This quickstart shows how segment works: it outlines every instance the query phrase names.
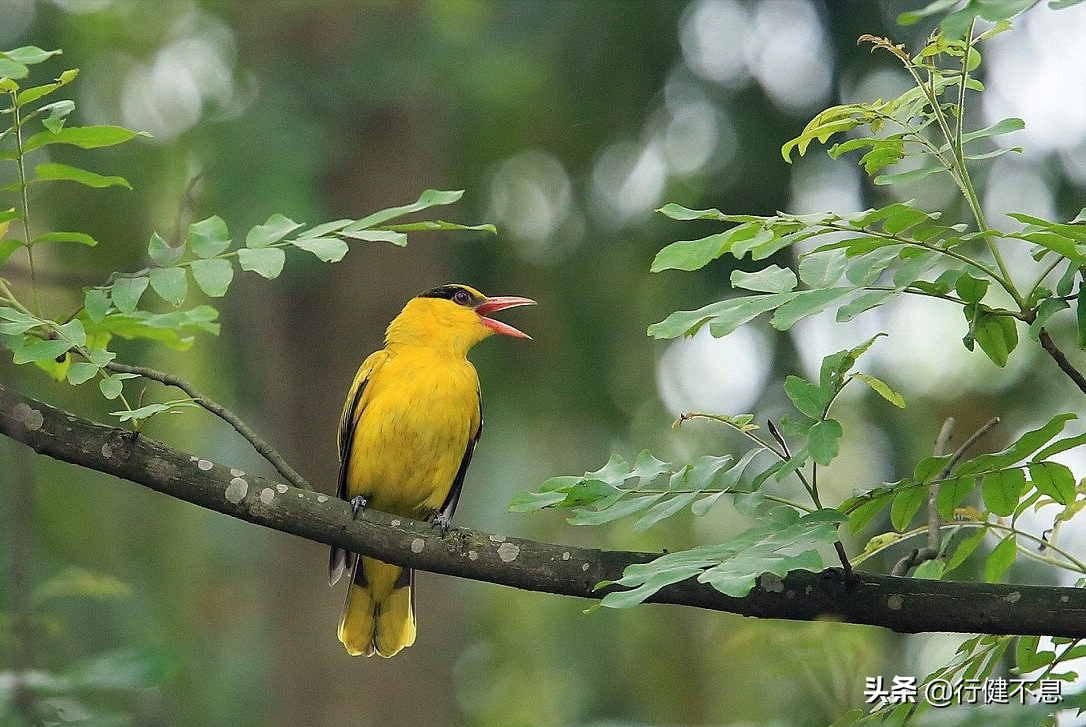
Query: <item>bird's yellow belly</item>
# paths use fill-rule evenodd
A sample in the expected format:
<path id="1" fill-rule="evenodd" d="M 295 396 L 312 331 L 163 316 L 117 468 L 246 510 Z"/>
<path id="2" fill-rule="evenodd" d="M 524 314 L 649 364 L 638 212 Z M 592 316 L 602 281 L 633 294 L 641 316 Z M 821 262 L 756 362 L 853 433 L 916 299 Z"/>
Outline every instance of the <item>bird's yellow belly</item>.
<path id="1" fill-rule="evenodd" d="M 479 424 L 478 381 L 473 367 L 465 361 L 466 366 L 441 362 L 392 359 L 387 363 L 380 379 L 397 384 L 376 387 L 356 426 L 347 476 L 349 496 L 363 495 L 370 506 L 381 511 L 425 520 L 442 506 L 452 486 L 468 446 Z"/>

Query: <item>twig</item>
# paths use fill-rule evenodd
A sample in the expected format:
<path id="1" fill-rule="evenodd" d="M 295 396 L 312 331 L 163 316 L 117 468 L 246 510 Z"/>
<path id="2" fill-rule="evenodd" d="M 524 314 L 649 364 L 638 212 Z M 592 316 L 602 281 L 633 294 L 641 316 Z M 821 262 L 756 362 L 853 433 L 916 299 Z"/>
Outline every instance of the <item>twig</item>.
<path id="1" fill-rule="evenodd" d="M 951 459 L 935 479 L 942 480 L 946 478 L 950 473 L 964 457 L 970 449 L 994 427 L 1002 422 L 1000 417 L 993 417 L 969 437 L 955 452 Z"/>
<path id="2" fill-rule="evenodd" d="M 1039 335 L 1039 341 L 1043 347 L 1055 361 L 1059 367 L 1075 384 L 1086 395 L 1086 377 L 1071 364 L 1062 351 L 1053 340 L 1048 332 L 1045 328 L 1041 328 Z"/>
<path id="3" fill-rule="evenodd" d="M 937 507 L 938 484 L 933 484 L 928 493 L 928 549 L 938 553 L 941 543 L 940 531 L 941 519 Z M 955 425 L 954 417 L 948 417 L 944 422 L 938 434 L 933 452 L 935 456 L 942 456 L 946 451 L 948 445 L 953 436 Z"/>
<path id="4" fill-rule="evenodd" d="M 197 188 L 205 173 L 201 171 L 194 174 L 188 182 L 179 201 L 174 223 L 174 227 L 171 244 L 175 246 L 183 245 L 183 229 L 185 220 L 192 212 L 197 194 Z"/>
<path id="5" fill-rule="evenodd" d="M 927 561 L 936 559 L 939 554 L 941 520 L 935 505 L 938 483 L 944 480 L 977 442 L 1002 420 L 996 416 L 987 422 L 975 432 L 962 444 L 935 478 L 929 493 L 928 546 L 921 549 L 914 549 L 896 563 L 891 570 L 891 575 L 900 576 L 907 575 L 909 571 Z M 937 457 L 946 445 L 952 435 L 954 423 L 953 418 L 948 418 L 941 429 L 936 446 Z M 933 521 L 935 532 L 932 536 Z"/>
<path id="6" fill-rule="evenodd" d="M 106 368 L 115 372 L 134 374 L 182 390 L 192 398 L 193 402 L 227 422 L 242 436 L 251 443 L 255 450 L 262 456 L 289 482 L 300 489 L 313 490 L 312 486 L 297 472 L 293 469 L 277 451 L 232 411 L 199 392 L 191 383 L 175 375 L 140 366 L 134 366 L 114 361 L 107 364 Z"/>

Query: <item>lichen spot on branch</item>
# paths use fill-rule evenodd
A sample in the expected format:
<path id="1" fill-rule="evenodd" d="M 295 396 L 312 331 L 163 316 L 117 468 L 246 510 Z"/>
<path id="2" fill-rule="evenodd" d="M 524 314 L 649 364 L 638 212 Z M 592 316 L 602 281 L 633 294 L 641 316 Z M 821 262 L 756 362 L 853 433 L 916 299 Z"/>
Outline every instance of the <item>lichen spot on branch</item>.
<path id="1" fill-rule="evenodd" d="M 499 557 L 503 562 L 508 563 L 514 561 L 518 556 L 520 552 L 520 548 L 516 544 L 509 542 L 503 542 L 497 549 L 497 553 Z"/>
<path id="2" fill-rule="evenodd" d="M 236 477 L 231 480 L 229 485 L 225 489 L 225 496 L 228 501 L 234 504 L 240 503 L 246 495 L 248 490 L 248 483 L 240 477 Z"/>

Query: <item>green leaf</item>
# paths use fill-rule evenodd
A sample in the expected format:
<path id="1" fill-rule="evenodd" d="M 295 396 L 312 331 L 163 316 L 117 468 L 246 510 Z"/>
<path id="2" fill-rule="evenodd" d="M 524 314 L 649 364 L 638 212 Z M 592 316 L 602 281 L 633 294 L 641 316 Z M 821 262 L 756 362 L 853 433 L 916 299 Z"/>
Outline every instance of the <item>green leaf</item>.
<path id="1" fill-rule="evenodd" d="M 1086 435 L 1081 435 L 1058 441 L 1047 447 L 1043 447 L 1061 432 L 1068 422 L 1077 418 L 1075 414 L 1063 413 L 1055 416 L 1041 427 L 1028 431 L 1003 450 L 999 452 L 980 455 L 959 465 L 957 475 L 974 474 L 990 470 L 1004 469 L 1029 457 L 1036 452 L 1034 459 L 1043 460 L 1057 453 L 1082 444 Z"/>
<path id="2" fill-rule="evenodd" d="M 388 231 L 401 232 L 428 231 L 482 231 L 497 235 L 497 228 L 492 224 L 483 224 L 469 225 L 439 220 L 427 220 L 416 222 L 390 225 L 386 225 L 381 228 Z"/>
<path id="3" fill-rule="evenodd" d="M 63 73 L 55 82 L 28 88 L 20 92 L 17 97 L 17 105 L 24 106 L 52 93 L 65 85 L 75 78 L 78 74 L 78 69 L 71 69 Z M 37 110 L 37 114 L 47 110 L 56 104 L 51 104 L 48 106 L 44 106 Z"/>
<path id="4" fill-rule="evenodd" d="M 148 254 L 150 258 L 156 265 L 166 268 L 174 266 L 183 257 L 185 250 L 184 246 L 178 247 L 170 246 L 156 231 L 150 238 L 148 245 Z"/>
<path id="5" fill-rule="evenodd" d="M 355 230 L 351 231 L 345 230 L 340 233 L 341 235 L 370 242 L 387 242 L 402 247 L 407 246 L 407 235 L 402 232 L 381 229 L 379 230 Z"/>
<path id="6" fill-rule="evenodd" d="M 122 373 L 116 374 L 103 374 L 103 378 L 99 382 L 99 387 L 101 392 L 105 398 L 110 400 L 118 398 L 122 392 L 123 386 L 123 380 L 138 377 L 134 374 Z"/>
<path id="7" fill-rule="evenodd" d="M 298 234 L 300 238 L 316 238 L 325 236 L 326 234 L 336 232 L 355 222 L 355 220 L 347 219 L 342 219 L 317 225 Z"/>
<path id="8" fill-rule="evenodd" d="M 898 24 L 905 26 L 914 24 L 928 16 L 942 12 L 951 8 L 958 4 L 960 0 L 936 0 L 928 5 L 921 9 L 913 11 L 904 12 L 898 15 L 897 20 Z"/>
<path id="9" fill-rule="evenodd" d="M 961 541 L 947 560 L 943 573 L 947 574 L 961 566 L 976 549 L 984 539 L 988 531 L 988 527 L 980 527 L 973 534 Z"/>
<path id="10" fill-rule="evenodd" d="M 19 79 L 26 77 L 30 70 L 23 64 L 6 57 L 0 57 L 0 78 Z"/>
<path id="11" fill-rule="evenodd" d="M 638 478 L 644 486 L 650 484 L 658 477 L 670 471 L 671 465 L 658 459 L 652 455 L 650 451 L 646 449 L 639 453 L 634 462 L 633 468 L 630 473 L 632 477 Z"/>
<path id="12" fill-rule="evenodd" d="M 1000 541 L 989 555 L 985 567 L 985 580 L 989 582 L 998 582 L 1013 563 L 1016 557 L 1016 535 L 1011 534 Z"/>
<path id="13" fill-rule="evenodd" d="M 1016 666 L 1019 673 L 1024 675 L 1042 668 L 1051 663 L 1055 657 L 1055 652 L 1051 650 L 1039 651 L 1040 636 L 1021 636 L 1018 640 L 1016 651 Z"/>
<path id="14" fill-rule="evenodd" d="M 988 290 L 989 284 L 989 280 L 979 279 L 967 273 L 963 273 L 957 280 L 955 284 L 955 289 L 959 296 L 967 303 L 979 303 L 983 298 Z"/>
<path id="15" fill-rule="evenodd" d="M 18 365 L 34 362 L 51 360 L 63 355 L 75 345 L 70 340 L 58 339 L 56 340 L 41 340 L 35 341 L 15 351 L 13 357 L 14 363 Z"/>
<path id="16" fill-rule="evenodd" d="M 110 303 L 108 295 L 105 290 L 97 288 L 91 288 L 86 291 L 85 296 L 84 308 L 89 318 L 95 322 L 100 322 L 108 312 L 110 308 Z"/>
<path id="17" fill-rule="evenodd" d="M 892 526 L 900 532 L 905 531 L 909 524 L 920 508 L 927 500 L 929 486 L 913 486 L 903 489 L 895 495 L 891 507 L 890 516 Z"/>
<path id="18" fill-rule="evenodd" d="M 1070 504 L 1075 498 L 1076 479 L 1070 468 L 1060 463 L 1049 461 L 1030 462 L 1028 468 L 1031 483 L 1039 492 L 1064 505 Z"/>
<path id="19" fill-rule="evenodd" d="M 836 287 L 831 288 L 808 290 L 795 294 L 793 298 L 779 307 L 771 320 L 771 325 L 778 330 L 785 331 L 801 319 L 821 312 L 854 290 L 850 287 Z"/>
<path id="20" fill-rule="evenodd" d="M 971 132 L 962 134 L 962 142 L 967 143 L 977 139 L 1000 135 L 1025 129 L 1025 123 L 1022 119 L 1013 117 L 1004 119 L 988 127 Z"/>
<path id="21" fill-rule="evenodd" d="M 892 494 L 887 494 L 876 496 L 856 506 L 849 514 L 849 530 L 854 535 L 861 531 L 869 522 L 891 503 Z"/>
<path id="22" fill-rule="evenodd" d="M 75 243 L 87 246 L 95 246 L 99 243 L 88 234 L 79 232 L 69 232 L 60 231 L 45 233 L 38 236 L 31 241 L 32 245 L 43 243 Z"/>
<path id="23" fill-rule="evenodd" d="M 563 501 L 566 496 L 564 492 L 558 491 L 535 492 L 529 491 L 520 491 L 510 500 L 509 512 L 535 512 L 557 504 Z M 580 479 L 574 477 L 575 481 Z"/>
<path id="24" fill-rule="evenodd" d="M 634 530 L 640 532 L 648 529 L 662 520 L 672 516 L 690 505 L 700 492 L 697 491 L 677 495 L 654 505 L 647 513 L 634 524 Z"/>
<path id="25" fill-rule="evenodd" d="M 585 477 L 591 477 L 616 486 L 622 485 L 630 476 L 630 468 L 622 457 L 617 454 L 612 454 L 605 465 L 595 471 L 585 473 Z"/>
<path id="26" fill-rule="evenodd" d="M 116 279 L 112 285 L 111 297 L 118 310 L 125 313 L 130 313 L 135 310 L 142 295 L 150 282 L 149 278 L 145 276 L 137 277 L 121 277 Z"/>
<path id="27" fill-rule="evenodd" d="M 51 57 L 62 54 L 62 50 L 58 49 L 52 50 L 44 50 L 35 46 L 24 46 L 15 49 L 3 52 L 2 55 L 12 60 L 25 65 L 33 65 L 41 63 Z"/>
<path id="28" fill-rule="evenodd" d="M 1010 354 L 1019 342 L 1014 318 L 1007 316 L 997 316 L 981 311 L 976 314 L 973 330 L 974 338 L 993 363 L 1000 367 L 1005 367 Z"/>
<path id="29" fill-rule="evenodd" d="M 847 260 L 844 250 L 834 250 L 820 253 L 804 255 L 799 266 L 800 279 L 809 286 L 815 288 L 824 288 L 834 285 L 845 271 Z"/>
<path id="30" fill-rule="evenodd" d="M 936 506 L 939 513 L 945 520 L 953 521 L 955 510 L 961 503 L 975 488 L 975 477 L 964 476 L 945 480 L 939 484 L 936 499 Z"/>
<path id="31" fill-rule="evenodd" d="M 809 417 L 817 420 L 821 418 L 828 404 L 832 392 L 827 392 L 818 386 L 798 376 L 790 375 L 785 379 L 784 390 L 798 410 Z"/>
<path id="32" fill-rule="evenodd" d="M 648 563 L 627 566 L 622 578 L 613 584 L 632 589 L 608 593 L 601 602 L 603 606 L 621 608 L 637 605 L 665 586 L 694 577 L 731 597 L 741 597 L 750 592 L 761 575 L 768 572 L 782 577 L 793 569 L 820 570 L 823 566 L 820 554 L 812 547 L 836 541 L 836 524 L 840 519 L 839 513 L 828 517 L 819 511 L 800 518 L 792 508 L 775 508 L 764 515 L 757 524 L 730 541 L 664 555 Z"/>
<path id="33" fill-rule="evenodd" d="M 930 167 L 924 167 L 904 172 L 887 175 L 879 175 L 873 178 L 874 184 L 880 186 L 890 185 L 905 182 L 913 182 L 927 177 L 933 174 L 948 171 L 944 166 L 932 166 Z"/>
<path id="34" fill-rule="evenodd" d="M 291 232 L 303 226 L 278 213 L 273 213 L 263 225 L 254 226 L 247 235 L 245 245 L 249 248 L 264 248 L 281 240 Z M 277 273 L 267 277 L 277 277 Z"/>
<path id="35" fill-rule="evenodd" d="M 838 455 L 840 442 L 843 432 L 841 424 L 833 418 L 817 422 L 810 428 L 808 435 L 808 449 L 813 460 L 820 465 L 827 466 Z"/>
<path id="36" fill-rule="evenodd" d="M 1026 487 L 1026 479 L 1025 474 L 1020 468 L 1014 468 L 988 473 L 982 477 L 982 493 L 985 504 L 992 513 L 999 516 L 1008 516 L 1012 514 L 1017 506 L 1020 498 Z"/>
<path id="37" fill-rule="evenodd" d="M 867 374 L 858 373 L 853 375 L 853 377 L 863 382 L 887 401 L 899 408 L 905 408 L 906 404 L 902 395 L 892 389 L 883 381 Z"/>
<path id="38" fill-rule="evenodd" d="M 669 244 L 657 253 L 650 267 L 651 272 L 659 272 L 671 269 L 689 271 L 700 269 L 729 250 L 737 240 L 754 238 L 761 229 L 760 225 L 753 223 L 746 223 L 700 239 L 679 241 Z M 768 239 L 772 238 L 771 232 Z"/>
<path id="39" fill-rule="evenodd" d="M 459 200 L 463 195 L 463 190 L 447 191 L 429 189 L 424 191 L 416 202 L 408 205 L 390 208 L 373 213 L 345 228 L 352 231 L 375 227 L 389 220 L 412 213 L 421 211 L 431 207 L 451 204 Z"/>
<path id="40" fill-rule="evenodd" d="M 73 362 L 70 366 L 67 372 L 67 379 L 70 384 L 77 385 L 84 383 L 98 374 L 99 367 L 92 363 L 84 362 Z"/>
<path id="41" fill-rule="evenodd" d="M 817 139 L 820 143 L 825 143 L 832 135 L 850 130 L 862 124 L 862 106 L 855 104 L 848 104 L 831 107 L 821 112 L 810 121 L 799 136 L 785 143 L 781 149 L 781 153 L 786 162 L 791 163 L 791 152 L 796 150 L 800 156 L 804 155 L 810 143 Z"/>
<path id="42" fill-rule="evenodd" d="M 795 288 L 798 282 L 795 274 L 791 269 L 781 268 L 775 264 L 766 268 L 753 272 L 738 270 L 732 272 L 730 281 L 733 287 L 742 288 L 753 291 L 775 293 L 786 293 Z"/>
<path id="43" fill-rule="evenodd" d="M 226 294 L 234 275 L 234 270 L 230 260 L 222 258 L 193 260 L 190 265 L 195 283 L 210 297 L 221 297 Z"/>
<path id="44" fill-rule="evenodd" d="M 1037 314 L 1035 320 L 1030 324 L 1029 329 L 1030 336 L 1034 340 L 1038 340 L 1041 330 L 1047 323 L 1049 318 L 1053 315 L 1069 308 L 1069 304 L 1065 301 L 1059 298 L 1054 298 L 1050 297 L 1041 301 L 1037 309 Z"/>
<path id="45" fill-rule="evenodd" d="M 57 131 L 46 131 L 35 134 L 28 138 L 24 144 L 24 153 L 52 144 L 68 144 L 83 148 L 96 148 L 117 145 L 138 136 L 150 136 L 145 133 L 139 133 L 117 126 L 102 125 L 100 126 L 72 127 L 63 128 Z"/>
<path id="46" fill-rule="evenodd" d="M 920 579 L 940 580 L 944 571 L 944 565 L 942 560 L 928 560 L 921 564 L 914 572 L 912 577 Z"/>
<path id="47" fill-rule="evenodd" d="M 655 211 L 672 219 L 681 221 L 698 220 L 715 220 L 720 221 L 724 220 L 724 215 L 717 209 L 696 210 L 687 208 L 674 203 L 668 203 Z"/>
<path id="48" fill-rule="evenodd" d="M 663 497 L 663 493 L 622 499 L 616 504 L 605 509 L 595 511 L 586 509 L 577 511 L 567 522 L 572 525 L 597 525 L 613 521 L 636 513 L 646 509 Z"/>
<path id="49" fill-rule="evenodd" d="M 41 107 L 38 112 L 44 112 L 48 110 L 49 114 L 42 122 L 43 126 L 50 131 L 57 134 L 64 126 L 66 118 L 75 108 L 74 102 L 70 100 L 63 100 Z"/>
<path id="50" fill-rule="evenodd" d="M 293 245 L 314 255 L 323 261 L 332 263 L 341 261 L 349 249 L 347 242 L 334 238 L 318 238 L 302 238 L 291 241 Z"/>
<path id="51" fill-rule="evenodd" d="M 93 188 L 104 188 L 114 186 L 119 186 L 132 189 L 130 183 L 121 176 L 105 176 L 64 164 L 56 163 L 46 163 L 35 166 L 36 179 L 43 181 L 72 181 Z"/>
<path id="52" fill-rule="evenodd" d="M 152 268 L 149 274 L 151 286 L 162 299 L 175 306 L 181 306 L 187 294 L 187 277 L 184 268 L 174 268 Z"/>
<path id="53" fill-rule="evenodd" d="M 189 225 L 189 246 L 195 254 L 202 258 L 212 258 L 224 252 L 231 242 L 226 223 L 218 216 L 214 216 Z"/>
<path id="54" fill-rule="evenodd" d="M 87 337 L 86 332 L 82 323 L 79 319 L 73 319 L 65 323 L 56 327 L 56 331 L 59 336 L 77 346 L 82 346 L 86 343 Z"/>
<path id="55" fill-rule="evenodd" d="M 0 241 L 0 265 L 6 262 L 14 252 L 25 246 L 20 242 L 13 239 L 9 239 Z M 0 223 L 0 228 L 6 228 L 8 223 Z M 0 229 L 0 235 L 3 235 L 3 229 Z"/>
<path id="56" fill-rule="evenodd" d="M 862 313 L 884 304 L 897 297 L 902 292 L 896 289 L 883 291 L 869 291 L 858 296 L 848 303 L 839 308 L 836 314 L 837 322 L 844 323 L 852 320 Z"/>
<path id="57" fill-rule="evenodd" d="M 659 339 L 669 339 L 684 335 L 694 335 L 705 323 L 710 323 L 711 333 L 717 337 L 723 337 L 733 332 L 740 326 L 761 314 L 779 306 L 796 295 L 795 293 L 782 293 L 732 298 L 709 305 L 694 311 L 678 311 L 670 315 L 663 321 L 650 325 L 648 329 L 649 335 Z"/>
<path id="58" fill-rule="evenodd" d="M 238 253 L 239 264 L 243 270 L 256 272 L 268 279 L 273 279 L 281 273 L 285 260 L 285 252 L 280 248 L 239 248 Z"/>

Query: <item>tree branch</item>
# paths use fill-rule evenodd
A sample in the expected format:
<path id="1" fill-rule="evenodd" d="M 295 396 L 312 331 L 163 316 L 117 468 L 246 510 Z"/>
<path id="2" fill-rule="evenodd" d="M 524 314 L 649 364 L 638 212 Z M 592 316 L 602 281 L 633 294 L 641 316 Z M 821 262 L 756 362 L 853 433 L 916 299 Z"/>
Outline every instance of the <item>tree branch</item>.
<path id="1" fill-rule="evenodd" d="M 253 446 L 256 451 L 274 466 L 276 470 L 294 486 L 306 490 L 313 489 L 305 479 L 291 467 L 278 452 L 232 411 L 202 394 L 189 382 L 175 375 L 148 368 L 111 361 L 105 367 L 111 371 L 134 374 L 182 390 L 192 398 L 195 403 L 228 423 Z"/>
<path id="2" fill-rule="evenodd" d="M 1064 354 L 1051 337 L 1051 336 L 1045 328 L 1041 328 L 1039 335 L 1039 341 L 1043 347 L 1055 361 L 1059 367 L 1076 385 L 1086 395 L 1086 377 L 1071 364 Z"/>
<path id="3" fill-rule="evenodd" d="M 136 482 L 163 493 L 253 523 L 409 567 L 534 591 L 599 599 L 608 589 L 594 590 L 599 581 L 617 579 L 626 566 L 654 559 L 657 554 L 575 548 L 455 528 L 445 539 L 425 524 L 367 509 L 352 521 L 347 502 L 258 477 L 180 452 L 148 438 L 71 415 L 0 385 L 0 433 L 26 444 L 41 454 Z M 664 588 L 650 600 L 760 617 L 805 620 L 827 618 L 886 627 L 904 633 L 936 631 L 1001 634 L 1041 634 L 1086 639 L 1086 589 L 935 581 L 859 573 L 847 583 L 839 568 L 816 573 L 795 571 L 783 579 L 766 575 L 748 596 L 734 599 L 692 579 Z"/>

